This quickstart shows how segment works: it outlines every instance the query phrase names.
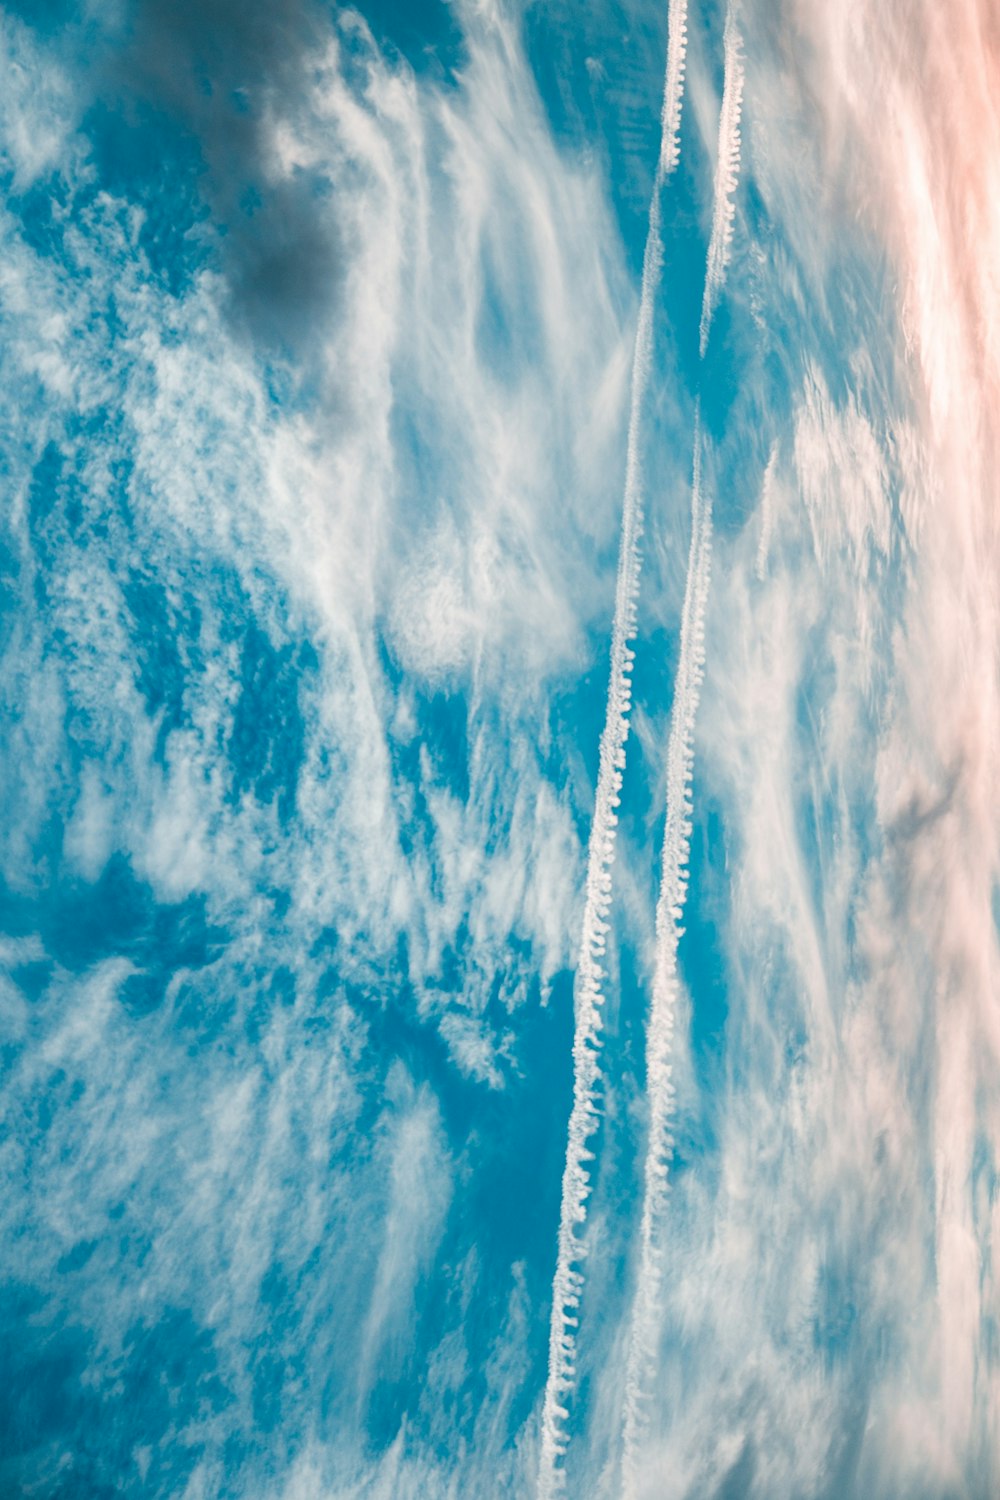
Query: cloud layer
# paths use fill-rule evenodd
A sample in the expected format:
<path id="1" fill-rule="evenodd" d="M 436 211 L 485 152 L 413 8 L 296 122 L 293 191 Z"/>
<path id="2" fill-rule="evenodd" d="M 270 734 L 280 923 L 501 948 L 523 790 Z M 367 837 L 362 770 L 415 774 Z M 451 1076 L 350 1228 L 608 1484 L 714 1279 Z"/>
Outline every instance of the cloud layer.
<path id="1" fill-rule="evenodd" d="M 996 1296 L 1000 926 L 997 289 L 1000 34 L 987 4 L 754 4 L 609 12 L 471 4 L 417 14 L 212 5 L 10 8 L 0 24 L 2 455 L 9 499 L 0 533 L 2 1187 L 2 1486 L 26 1495 L 527 1496 L 536 1493 L 573 1070 L 574 998 L 592 833 L 613 805 L 599 776 L 623 489 L 641 475 L 641 569 L 624 700 L 632 725 L 600 918 L 602 1015 L 585 1164 L 588 1191 L 558 1465 L 569 1493 L 603 1496 L 990 1496 L 1000 1420 Z M 655 175 L 664 73 L 686 92 L 666 121 L 670 176 Z M 658 272 L 640 279 L 652 183 Z"/>

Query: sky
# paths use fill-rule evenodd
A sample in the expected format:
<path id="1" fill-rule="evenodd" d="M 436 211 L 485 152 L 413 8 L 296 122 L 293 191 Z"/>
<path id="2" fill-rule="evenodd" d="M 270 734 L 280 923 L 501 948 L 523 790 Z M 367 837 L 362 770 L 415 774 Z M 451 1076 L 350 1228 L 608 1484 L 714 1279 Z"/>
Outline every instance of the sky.
<path id="1" fill-rule="evenodd" d="M 989 0 L 370 0 L 7 0 L 0 17 L 0 1113 L 0 1495 L 38 1500 L 871 1500 L 993 1500 L 1000 1474 L 1000 23 Z"/>

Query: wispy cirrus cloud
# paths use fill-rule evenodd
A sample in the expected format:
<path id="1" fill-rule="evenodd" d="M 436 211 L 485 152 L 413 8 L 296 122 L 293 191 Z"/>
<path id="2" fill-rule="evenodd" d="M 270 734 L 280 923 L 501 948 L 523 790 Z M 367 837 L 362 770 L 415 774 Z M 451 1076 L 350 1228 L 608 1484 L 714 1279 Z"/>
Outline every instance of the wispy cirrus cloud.
<path id="1" fill-rule="evenodd" d="M 715 1143 L 706 1160 L 682 1163 L 670 1232 L 671 1290 L 660 1352 L 666 1381 L 646 1478 L 652 1493 L 881 1493 L 987 1492 L 993 1379 L 982 1268 L 991 1265 L 992 1083 L 993 1030 L 986 998 L 995 988 L 997 933 L 989 895 L 996 883 L 995 821 L 986 813 L 996 648 L 990 403 L 990 311 L 977 265 L 993 243 L 982 185 L 993 161 L 988 18 L 972 5 L 945 34 L 931 14 L 832 12 L 797 6 L 792 31 L 747 13 L 749 154 L 769 212 L 775 275 L 760 280 L 750 255 L 737 270 L 733 292 L 795 373 L 775 394 L 762 433 L 748 431 L 758 392 L 776 377 L 751 361 L 744 398 L 733 405 L 718 468 L 767 504 L 717 547 L 695 808 L 722 799 L 727 874 L 694 891 L 694 911 L 713 895 L 728 973 L 723 1075 L 699 1051 L 697 941 L 687 949 L 694 1033 L 679 1133 L 698 1139 L 707 1110 Z M 811 138 L 801 113 L 818 107 L 823 127 Z M 754 480 L 728 467 L 758 452 Z"/>
<path id="2" fill-rule="evenodd" d="M 658 1286 L 637 1333 L 652 1374 L 631 1470 L 637 1495 L 987 1495 L 995 1442 L 997 835 L 996 34 L 989 8 L 743 4 L 738 53 L 720 11 L 674 5 L 674 34 L 635 6 L 610 19 L 470 6 L 426 21 L 432 59 L 391 14 L 144 5 L 94 16 L 11 8 L 2 26 L 2 446 L 9 491 L 0 562 L 4 1117 L 4 1484 L 170 1494 L 531 1495 L 536 1482 L 559 1191 L 572 1089 L 570 972 L 577 964 L 608 649 L 642 238 L 664 56 L 687 85 L 672 198 L 663 204 L 664 280 L 647 304 L 644 574 L 627 703 L 635 730 L 621 787 L 614 894 L 607 911 L 601 1151 L 590 1166 L 588 1287 L 580 1300 L 568 1484 L 615 1496 L 650 1083 L 645 1059 L 661 835 L 688 876 L 672 999 L 671 1198 L 656 1216 Z M 682 629 L 693 411 L 700 388 L 702 490 L 714 519 L 698 719 Z M 556 30 L 567 77 L 549 88 L 541 41 Z M 714 269 L 702 362 L 696 314 L 707 255 Z"/>
<path id="3" fill-rule="evenodd" d="M 448 1326 L 475 1297 L 497 1394 L 523 1423 L 531 1407 L 531 1354 L 515 1358 L 505 1323 L 525 1319 L 524 1234 L 515 1232 L 463 1294 L 441 1268 L 470 1250 L 453 1189 L 476 1161 L 503 1180 L 495 1144 L 462 1125 L 470 1094 L 518 1089 L 529 1067 L 510 1017 L 539 1003 L 570 957 L 587 778 L 558 714 L 605 614 L 620 450 L 630 291 L 597 176 L 553 145 L 509 19 L 469 16 L 464 75 L 447 86 L 386 57 L 356 14 L 325 31 L 296 87 L 239 46 L 214 77 L 285 80 L 253 98 L 253 127 L 226 135 L 230 102 L 203 104 L 178 57 L 217 44 L 214 12 L 172 29 L 157 59 L 153 13 L 141 12 L 93 98 L 76 70 L 88 38 L 58 42 L 8 22 L 13 72 L 47 61 L 66 119 L 45 150 L 30 152 L 32 99 L 23 91 L 11 162 L 45 197 L 10 201 L 3 221 L 5 377 L 18 417 L 6 434 L 17 498 L 7 529 L 15 619 L 2 667 L 11 812 L 2 845 L 6 913 L 22 936 L 10 962 L 8 1120 L 42 1094 L 46 1111 L 4 1159 L 11 1203 L 30 1188 L 35 1203 L 10 1275 L 48 1310 L 17 1358 L 26 1399 L 6 1462 L 10 1483 L 50 1484 L 79 1422 L 91 1433 L 72 1459 L 79 1482 L 252 1488 L 270 1466 L 333 1486 L 352 1471 L 383 1482 L 356 1429 L 394 1451 L 401 1381 L 439 1349 L 429 1389 L 460 1391 L 478 1365 L 448 1357 Z M 204 159 L 189 178 L 167 157 L 161 186 L 190 196 L 192 232 L 173 248 L 160 235 L 147 179 L 106 160 L 101 111 L 158 107 L 170 149 L 194 134 Z M 331 255 L 319 296 L 297 286 L 284 348 L 281 288 L 259 285 L 251 317 L 239 259 L 296 230 L 296 214 Z M 150 1370 L 177 1416 L 111 1438 L 99 1418 L 118 1371 Z M 263 227 L 226 242 L 225 172 L 236 162 L 268 192 Z M 66 1360 L 73 1400 L 43 1438 L 45 1368 L 50 1357 Z M 253 1428 L 273 1436 L 226 1467 L 224 1444 Z M 409 1417 L 416 1451 L 439 1422 L 431 1405 Z M 413 1345 L 414 1322 L 445 1320 L 436 1343 Z"/>

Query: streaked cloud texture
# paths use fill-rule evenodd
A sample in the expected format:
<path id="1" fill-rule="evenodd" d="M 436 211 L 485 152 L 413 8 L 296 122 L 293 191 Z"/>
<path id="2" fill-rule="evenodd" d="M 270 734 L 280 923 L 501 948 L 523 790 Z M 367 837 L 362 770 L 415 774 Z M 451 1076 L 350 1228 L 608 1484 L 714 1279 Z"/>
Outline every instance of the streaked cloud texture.
<path id="1" fill-rule="evenodd" d="M 587 1496 L 599 1500 L 991 1500 L 1000 1465 L 1000 25 L 988 0 L 749 0 L 577 7 L 556 0 L 362 5 L 11 3 L 0 18 L 0 454 L 6 499 L 0 523 L 0 1492 L 48 1500 L 125 1495 L 280 1500 Z"/>

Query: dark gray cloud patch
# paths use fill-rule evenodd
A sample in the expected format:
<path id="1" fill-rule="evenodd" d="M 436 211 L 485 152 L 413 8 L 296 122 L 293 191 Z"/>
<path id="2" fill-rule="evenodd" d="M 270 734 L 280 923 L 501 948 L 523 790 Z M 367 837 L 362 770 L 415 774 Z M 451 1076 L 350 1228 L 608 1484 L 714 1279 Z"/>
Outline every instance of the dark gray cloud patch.
<path id="1" fill-rule="evenodd" d="M 222 306 L 231 327 L 266 359 L 284 364 L 300 394 L 322 387 L 322 334 L 335 316 L 344 274 L 335 185 L 323 163 L 276 173 L 272 146 L 274 121 L 295 118 L 307 104 L 314 64 L 329 46 L 344 8 L 324 0 L 135 0 L 88 15 L 80 0 L 9 0 L 10 8 L 44 40 L 75 78 L 82 131 L 90 143 L 97 184 L 143 209 L 140 243 L 157 282 L 179 295 L 199 268 L 209 263 L 222 275 Z M 430 0 L 418 10 L 404 0 L 371 0 L 358 7 L 387 56 L 449 84 L 464 51 L 461 28 L 445 0 Z"/>
<path id="2" fill-rule="evenodd" d="M 256 207 L 244 209 L 233 225 L 227 253 L 230 311 L 254 338 L 275 349 L 299 350 L 315 329 L 317 316 L 323 317 L 333 305 L 340 283 L 340 262 L 334 209 L 324 185 L 307 178 L 274 184 Z"/>
<path id="3" fill-rule="evenodd" d="M 275 183 L 269 168 L 264 120 L 296 112 L 309 76 L 308 62 L 329 37 L 332 15 L 306 0 L 143 0 L 132 9 L 130 30 L 107 67 L 104 87 L 126 106 L 137 101 L 156 109 L 197 141 L 202 163 L 199 185 L 217 235 L 217 251 L 227 287 L 227 308 L 237 326 L 269 350 L 302 357 L 311 331 L 324 323 L 335 305 L 340 259 L 334 207 L 321 173 L 302 170 Z"/>
<path id="4" fill-rule="evenodd" d="M 84 133 L 89 138 L 100 185 L 143 206 L 147 228 L 145 247 L 154 273 L 173 290 L 181 289 L 195 264 L 212 261 L 225 279 L 225 307 L 234 326 L 267 353 L 289 356 L 305 371 L 313 338 L 335 309 L 340 270 L 335 198 L 321 169 L 300 169 L 275 181 L 268 135 L 270 121 L 297 114 L 309 86 L 311 61 L 327 47 L 336 21 L 334 9 L 311 0 L 133 0 L 118 18 L 84 19 L 81 6 L 61 0 L 14 0 L 12 9 L 44 39 L 76 77 Z"/>

